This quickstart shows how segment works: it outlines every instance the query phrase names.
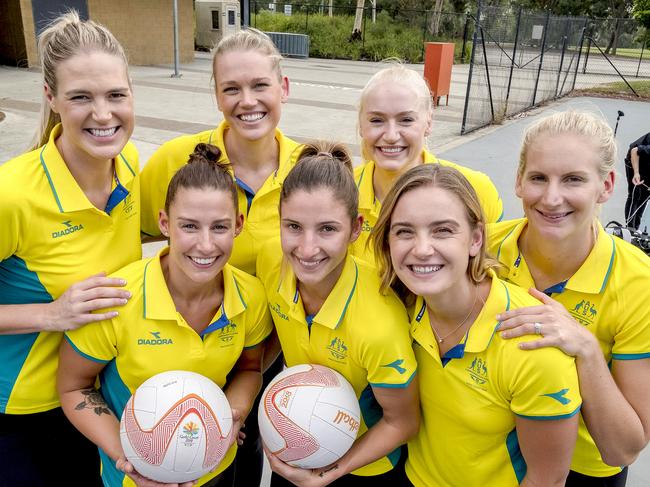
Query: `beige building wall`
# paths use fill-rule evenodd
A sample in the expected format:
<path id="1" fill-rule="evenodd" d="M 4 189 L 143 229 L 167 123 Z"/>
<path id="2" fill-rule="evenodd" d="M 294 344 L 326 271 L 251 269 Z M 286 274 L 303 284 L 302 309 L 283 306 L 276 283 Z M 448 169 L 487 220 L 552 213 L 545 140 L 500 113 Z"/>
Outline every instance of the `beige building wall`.
<path id="1" fill-rule="evenodd" d="M 88 0 L 88 10 L 90 18 L 106 26 L 117 38 L 121 42 L 127 53 L 130 64 L 149 64 L 172 63 L 174 59 L 173 34 L 173 0 L 110 0 Z M 178 0 L 179 32 L 179 50 L 180 62 L 192 62 L 194 49 L 193 16 L 193 0 Z"/>

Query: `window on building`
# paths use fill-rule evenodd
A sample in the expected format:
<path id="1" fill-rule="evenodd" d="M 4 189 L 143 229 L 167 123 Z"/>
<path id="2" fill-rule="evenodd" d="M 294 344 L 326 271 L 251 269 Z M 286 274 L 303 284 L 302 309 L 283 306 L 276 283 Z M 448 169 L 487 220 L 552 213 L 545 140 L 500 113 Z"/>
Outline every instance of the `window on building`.
<path id="1" fill-rule="evenodd" d="M 213 10 L 211 11 L 212 15 L 212 29 L 219 30 L 220 12 L 217 10 Z"/>
<path id="2" fill-rule="evenodd" d="M 228 13 L 228 25 L 230 26 L 234 26 L 235 24 L 235 10 L 230 10 L 229 8 Z"/>

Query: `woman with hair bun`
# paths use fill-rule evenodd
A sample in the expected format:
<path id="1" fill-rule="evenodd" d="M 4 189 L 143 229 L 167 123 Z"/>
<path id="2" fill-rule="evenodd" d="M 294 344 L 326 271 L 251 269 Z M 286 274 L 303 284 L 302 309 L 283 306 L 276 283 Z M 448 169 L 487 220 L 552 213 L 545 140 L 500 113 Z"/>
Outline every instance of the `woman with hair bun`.
<path id="1" fill-rule="evenodd" d="M 119 420 L 129 395 L 147 379 L 160 372 L 177 369 L 197 372 L 211 379 L 224 390 L 233 411 L 233 442 L 261 387 L 261 364 L 264 340 L 271 333 L 272 324 L 262 286 L 258 279 L 228 264 L 235 238 L 242 228 L 243 218 L 238 207 L 237 189 L 227 166 L 218 162 L 222 155 L 217 147 L 199 143 L 189 161 L 174 176 L 169 185 L 164 208 L 159 215 L 160 230 L 170 241 L 155 257 L 136 262 L 118 271 L 128 282 L 126 288 L 133 296 L 116 317 L 67 333 L 61 348 L 58 387 L 62 406 L 70 421 L 99 447 L 102 460 L 102 477 L 107 487 L 134 485 L 147 486 L 158 484 L 141 476 L 125 458 L 119 435 Z M 198 480 L 198 485 L 229 486 L 233 484 L 233 461 L 237 447 L 234 443 L 216 470 Z M 168 345 L 157 347 L 140 347 L 138 341 L 152 334 L 169 339 Z M 93 388 L 98 375 L 102 387 L 100 391 Z"/>
<path id="2" fill-rule="evenodd" d="M 358 192 L 353 179 L 351 157 L 341 145 L 316 144 L 303 149 L 296 164 L 285 179 L 280 196 L 280 241 L 270 241 L 261 251 L 257 264 L 257 271 L 264 285 L 286 365 L 319 364 L 335 369 L 350 382 L 359 400 L 362 416 L 359 436 L 349 451 L 334 464 L 322 469 L 306 470 L 291 467 L 271 452 L 266 452 L 273 472 L 271 486 L 322 486 L 330 484 L 340 486 L 403 485 L 403 459 L 400 446 L 418 431 L 419 419 L 416 368 L 409 335 L 406 311 L 395 295 L 380 295 L 376 271 L 347 253 L 349 245 L 360 235 L 362 220 L 358 213 Z"/>
<path id="3" fill-rule="evenodd" d="M 525 351 L 557 347 L 575 358 L 584 402 L 581 414 L 580 428 L 567 486 L 622 487 L 626 484 L 627 468 L 650 441 L 650 305 L 650 259 L 639 249 L 605 232 L 598 218 L 599 207 L 612 196 L 615 178 L 616 143 L 612 128 L 601 118 L 585 113 L 566 111 L 543 117 L 527 129 L 523 138 L 515 190 L 522 202 L 526 218 L 499 223 L 489 228 L 490 249 L 502 265 L 498 272 L 503 278 L 526 289 L 544 304 L 515 310 L 501 314 L 501 336 L 507 339 L 531 334 L 537 339 L 520 344 Z"/>
<path id="4" fill-rule="evenodd" d="M 141 257 L 139 171 L 137 150 L 129 141 L 134 125 L 133 98 L 126 57 L 120 44 L 106 28 L 92 21 L 83 21 L 72 11 L 54 20 L 39 36 L 38 47 L 43 76 L 43 99 L 41 107 L 41 123 L 31 150 L 0 166 L 0 353 L 2 360 L 0 375 L 0 485 L 51 486 L 54 477 L 74 458 L 74 467 L 66 470 L 64 480 L 71 485 L 99 485 L 97 450 L 64 418 L 56 391 L 56 373 L 62 332 L 117 315 L 118 310 L 104 311 L 123 305 L 130 297 L 122 277 L 106 275 Z"/>

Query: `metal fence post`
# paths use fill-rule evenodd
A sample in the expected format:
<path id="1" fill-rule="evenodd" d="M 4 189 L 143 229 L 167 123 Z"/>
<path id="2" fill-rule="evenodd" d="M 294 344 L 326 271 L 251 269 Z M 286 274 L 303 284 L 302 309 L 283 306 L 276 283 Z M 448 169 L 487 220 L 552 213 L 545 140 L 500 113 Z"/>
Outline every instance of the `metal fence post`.
<path id="1" fill-rule="evenodd" d="M 544 27 L 540 57 L 537 76 L 533 93 L 532 104 L 531 106 L 535 106 L 537 91 L 543 63 L 546 44 L 547 33 L 550 17 L 550 9 L 547 13 L 546 21 Z"/>
<path id="2" fill-rule="evenodd" d="M 305 30 L 305 34 L 309 34 L 308 27 L 309 13 L 309 9 L 310 5 L 308 3 L 306 6 L 306 13 Z"/>
<path id="3" fill-rule="evenodd" d="M 517 49 L 518 40 L 520 31 L 520 27 L 522 11 L 523 10 L 520 6 L 517 17 L 517 23 L 514 42 L 511 64 L 508 83 L 506 94 L 505 103 L 505 108 L 504 115 L 507 115 L 508 103 L 511 87 L 512 78 L 515 64 L 515 60 Z"/>
<path id="4" fill-rule="evenodd" d="M 583 74 L 586 74 L 587 63 L 589 58 L 591 43 L 592 43 L 591 36 L 588 36 L 588 41 L 587 50 L 585 54 L 585 59 L 583 67 Z"/>
<path id="5" fill-rule="evenodd" d="M 470 58 L 470 63 L 466 93 L 461 130 L 461 136 L 465 133 L 469 101 L 470 97 L 471 83 L 473 71 L 475 53 L 478 31 L 480 27 L 481 6 L 482 8 L 481 0 L 478 0 L 477 7 L 477 12 L 475 20 L 475 29 L 473 35 L 473 40 Z"/>
<path id="6" fill-rule="evenodd" d="M 572 85 L 571 90 L 572 92 L 575 88 L 576 80 L 580 62 L 580 58 L 581 56 L 584 43 L 584 40 L 588 24 L 589 19 L 585 17 L 585 22 L 581 34 L 579 46 L 578 57 L 576 63 Z"/>
<path id="7" fill-rule="evenodd" d="M 424 20 L 422 32 L 422 58 L 424 62 L 425 54 L 425 46 L 426 40 L 427 26 L 427 22 L 428 12 L 426 9 L 424 12 Z"/>
<path id="8" fill-rule="evenodd" d="M 181 77 L 179 70 L 179 32 L 178 9 L 178 0 L 173 0 L 173 36 L 174 58 L 174 74 L 171 75 L 171 77 Z"/>
<path id="9" fill-rule="evenodd" d="M 364 6 L 363 8 L 363 17 L 362 36 L 362 51 L 366 50 L 365 49 L 365 41 L 366 27 L 367 13 L 365 12 L 366 8 Z"/>
<path id="10" fill-rule="evenodd" d="M 558 90 L 560 78 L 562 73 L 563 62 L 564 60 L 567 42 L 570 20 L 568 17 L 566 20 L 566 25 L 564 34 L 562 42 L 562 48 L 556 83 L 555 92 L 555 99 L 558 95 Z"/>
<path id="11" fill-rule="evenodd" d="M 644 38 L 644 40 L 642 46 L 641 52 L 638 65 L 637 67 L 636 76 L 638 78 L 640 66 L 641 64 L 644 52 L 644 49 L 647 43 L 647 39 Z"/>
<path id="12" fill-rule="evenodd" d="M 463 63 L 464 65 L 465 59 L 465 55 L 467 39 L 469 27 L 470 20 L 470 16 L 466 14 L 466 19 L 464 27 L 463 36 L 463 40 L 461 56 L 461 63 Z"/>
<path id="13" fill-rule="evenodd" d="M 485 39 L 483 27 L 481 27 L 481 40 L 484 58 L 488 91 L 489 98 L 491 111 L 492 121 L 493 122 L 495 121 L 495 117 L 493 99 L 491 87 L 491 83 L 489 70 L 489 66 L 487 52 L 485 43 Z"/>

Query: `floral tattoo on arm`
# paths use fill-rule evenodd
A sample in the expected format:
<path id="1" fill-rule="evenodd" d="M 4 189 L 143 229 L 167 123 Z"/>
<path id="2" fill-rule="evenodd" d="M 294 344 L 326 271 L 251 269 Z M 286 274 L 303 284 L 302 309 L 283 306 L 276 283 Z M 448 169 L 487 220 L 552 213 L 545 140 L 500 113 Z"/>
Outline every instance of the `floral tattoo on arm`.
<path id="1" fill-rule="evenodd" d="M 87 389 L 79 391 L 85 396 L 84 401 L 83 401 L 76 405 L 75 410 L 90 409 L 94 410 L 95 414 L 99 416 L 103 414 L 112 414 L 105 401 L 102 395 L 95 389 Z"/>

